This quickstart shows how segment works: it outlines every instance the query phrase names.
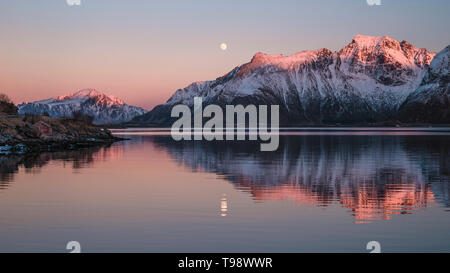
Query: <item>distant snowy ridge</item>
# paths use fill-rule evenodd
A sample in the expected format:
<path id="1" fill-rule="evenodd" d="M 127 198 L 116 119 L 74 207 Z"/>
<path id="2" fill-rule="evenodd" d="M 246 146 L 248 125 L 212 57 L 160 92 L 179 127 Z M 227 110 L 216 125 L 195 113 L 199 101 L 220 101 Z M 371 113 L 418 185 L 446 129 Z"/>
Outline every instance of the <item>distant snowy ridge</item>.
<path id="1" fill-rule="evenodd" d="M 37 114 L 41 115 L 47 113 L 52 117 L 71 117 L 75 111 L 80 111 L 83 113 L 94 117 L 94 124 L 117 124 L 129 121 L 135 117 L 146 113 L 147 111 L 139 107 L 127 105 L 124 101 L 114 96 L 109 96 L 97 91 L 94 89 L 84 89 L 72 94 L 29 103 L 25 103 L 18 105 L 19 109 L 19 114 Z"/>
<path id="2" fill-rule="evenodd" d="M 400 42 L 387 36 L 372 36 L 356 35 L 350 43 L 339 51 L 333 52 L 325 48 L 316 50 L 303 51 L 289 56 L 256 53 L 250 62 L 237 67 L 227 74 L 212 81 L 196 82 L 182 89 L 177 90 L 165 104 L 158 105 L 151 111 L 135 118 L 130 122 L 144 124 L 164 124 L 174 121 L 170 116 L 171 108 L 177 104 L 185 104 L 192 106 L 194 96 L 201 96 L 205 105 L 216 104 L 222 106 L 229 104 L 280 105 L 280 118 L 282 123 L 311 123 L 315 124 L 330 123 L 378 122 L 396 119 L 399 108 L 409 95 L 418 88 L 427 72 L 435 53 L 415 47 L 406 41 Z"/>

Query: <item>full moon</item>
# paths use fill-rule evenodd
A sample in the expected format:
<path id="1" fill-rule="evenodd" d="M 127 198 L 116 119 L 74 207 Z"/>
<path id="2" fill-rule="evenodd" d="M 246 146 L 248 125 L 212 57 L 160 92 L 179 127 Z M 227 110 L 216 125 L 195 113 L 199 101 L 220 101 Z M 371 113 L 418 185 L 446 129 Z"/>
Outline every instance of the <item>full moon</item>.
<path id="1" fill-rule="evenodd" d="M 226 50 L 227 48 L 227 44 L 225 43 L 221 43 L 220 46 L 221 51 L 222 50 Z"/>

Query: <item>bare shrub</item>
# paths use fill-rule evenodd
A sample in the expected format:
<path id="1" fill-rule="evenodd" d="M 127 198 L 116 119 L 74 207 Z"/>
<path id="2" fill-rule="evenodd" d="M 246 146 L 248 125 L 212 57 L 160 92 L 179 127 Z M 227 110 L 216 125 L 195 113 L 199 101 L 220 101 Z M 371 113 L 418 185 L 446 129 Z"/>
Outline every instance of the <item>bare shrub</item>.
<path id="1" fill-rule="evenodd" d="M 3 93 L 0 93 L 0 102 L 11 103 L 12 105 L 12 101 L 9 96 Z"/>
<path id="2" fill-rule="evenodd" d="M 18 113 L 18 109 L 14 104 L 10 98 L 6 94 L 0 93 L 0 113 L 1 113 L 9 115 L 17 115 Z"/>

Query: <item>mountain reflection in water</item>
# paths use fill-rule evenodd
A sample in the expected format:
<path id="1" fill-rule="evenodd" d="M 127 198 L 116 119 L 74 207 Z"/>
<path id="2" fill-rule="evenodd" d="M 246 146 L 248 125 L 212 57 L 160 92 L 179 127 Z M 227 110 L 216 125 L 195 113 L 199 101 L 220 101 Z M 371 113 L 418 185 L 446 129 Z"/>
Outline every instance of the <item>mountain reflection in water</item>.
<path id="1" fill-rule="evenodd" d="M 447 136 L 366 136 L 336 135 L 304 136 L 281 136 L 279 149 L 275 152 L 260 152 L 258 143 L 248 141 L 234 142 L 175 142 L 170 137 L 154 136 L 151 141 L 168 151 L 175 160 L 193 170 L 215 173 L 233 183 L 237 189 L 250 193 L 256 202 L 277 201 L 287 201 L 300 206 L 311 206 L 326 207 L 335 202 L 348 209 L 355 219 L 356 224 L 382 219 L 389 220 L 393 214 L 408 214 L 437 202 L 444 206 L 449 207 L 450 144 Z"/>
<path id="2" fill-rule="evenodd" d="M 75 151 L 71 151 L 22 156 L 18 155 L 0 156 L 0 189 L 5 190 L 14 179 L 14 175 L 22 168 L 27 172 L 38 172 L 51 161 L 67 162 L 74 172 L 82 168 L 91 168 L 97 161 L 116 160 L 126 160 L 126 145 L 152 145 L 159 152 L 168 154 L 179 164 L 188 167 L 191 172 L 206 172 L 216 174 L 220 180 L 224 179 L 232 183 L 236 189 L 250 194 L 255 202 L 281 201 L 300 206 L 312 206 L 325 208 L 338 203 L 354 217 L 356 223 L 363 223 L 378 220 L 389 220 L 394 214 L 411 214 L 416 210 L 437 204 L 446 207 L 450 207 L 450 143 L 445 135 L 280 135 L 280 146 L 276 152 L 259 152 L 260 143 L 248 141 L 220 142 L 196 141 L 175 141 L 168 135 L 157 135 L 132 136 L 132 141 L 117 143 L 110 147 L 101 147 Z M 147 154 L 149 158 L 159 154 Z"/>
<path id="3" fill-rule="evenodd" d="M 110 147 L 108 144 L 107 146 L 92 147 L 84 149 L 73 150 L 54 152 L 50 152 L 27 154 L 22 155 L 18 154 L 4 155 L 0 155 L 0 189 L 6 189 L 11 182 L 14 181 L 14 175 L 22 168 L 28 173 L 39 173 L 41 169 L 52 161 L 61 161 L 75 172 L 80 169 L 92 167 L 96 162 L 109 160 L 121 157 L 123 150 L 121 146 Z"/>

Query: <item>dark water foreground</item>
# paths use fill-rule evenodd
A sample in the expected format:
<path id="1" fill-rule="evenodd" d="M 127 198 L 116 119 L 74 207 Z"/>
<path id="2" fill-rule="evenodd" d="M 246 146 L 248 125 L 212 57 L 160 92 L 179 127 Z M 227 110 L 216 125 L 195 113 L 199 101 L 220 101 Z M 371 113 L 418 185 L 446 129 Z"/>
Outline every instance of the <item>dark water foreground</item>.
<path id="1" fill-rule="evenodd" d="M 287 132 L 281 136 L 279 149 L 274 152 L 259 152 L 260 143 L 247 141 L 229 142 L 187 141 L 175 142 L 166 133 L 135 129 L 115 131 L 117 135 L 132 140 L 115 143 L 108 147 L 89 148 L 77 151 L 7 156 L 0 156 L 0 251 L 42 251 L 65 252 L 65 243 L 74 240 L 79 241 L 86 252 L 110 252 L 127 251 L 162 252 L 366 252 L 366 243 L 373 240 L 381 242 L 382 252 L 450 252 L 450 134 L 441 132 Z"/>

